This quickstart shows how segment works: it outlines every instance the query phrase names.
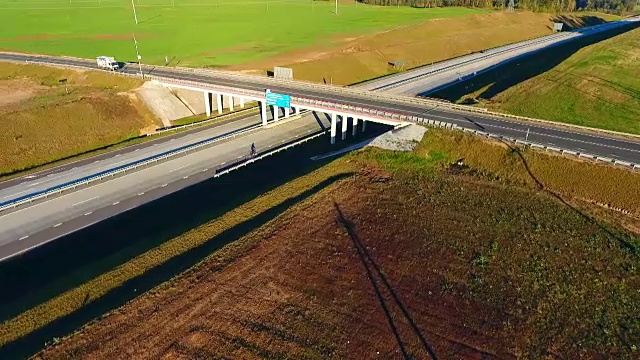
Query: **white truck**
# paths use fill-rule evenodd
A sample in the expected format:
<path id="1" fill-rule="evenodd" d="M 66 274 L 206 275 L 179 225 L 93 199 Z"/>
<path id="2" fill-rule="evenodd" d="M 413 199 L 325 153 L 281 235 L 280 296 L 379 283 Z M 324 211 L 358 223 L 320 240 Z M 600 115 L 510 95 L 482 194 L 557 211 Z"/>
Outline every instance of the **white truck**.
<path id="1" fill-rule="evenodd" d="M 119 69 L 119 64 L 115 59 L 114 57 L 101 56 L 96 58 L 98 67 L 104 69 L 115 71 Z"/>

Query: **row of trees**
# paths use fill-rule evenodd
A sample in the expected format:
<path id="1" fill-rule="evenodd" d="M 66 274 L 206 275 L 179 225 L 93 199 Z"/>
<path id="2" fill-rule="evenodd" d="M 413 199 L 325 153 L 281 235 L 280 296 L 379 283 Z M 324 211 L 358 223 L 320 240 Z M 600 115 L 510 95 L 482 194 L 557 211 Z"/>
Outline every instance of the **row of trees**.
<path id="1" fill-rule="evenodd" d="M 604 11 L 618 14 L 632 11 L 635 6 L 640 4 L 640 0 L 514 0 L 515 8 L 523 10 L 555 12 L 563 12 L 579 10 L 593 10 Z M 391 6 L 402 5 L 416 7 L 442 7 L 457 6 L 468 7 L 499 8 L 508 6 L 509 0 L 357 0 L 364 3 L 375 5 Z"/>

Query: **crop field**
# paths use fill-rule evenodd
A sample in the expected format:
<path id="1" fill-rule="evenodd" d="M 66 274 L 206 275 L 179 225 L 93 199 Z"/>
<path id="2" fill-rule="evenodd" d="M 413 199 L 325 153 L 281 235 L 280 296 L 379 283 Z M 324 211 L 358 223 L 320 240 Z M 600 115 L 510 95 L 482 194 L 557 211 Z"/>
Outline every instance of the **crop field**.
<path id="1" fill-rule="evenodd" d="M 540 52 L 523 60 L 507 64 L 467 81 L 432 95 L 455 101 L 470 103 L 476 103 L 480 106 L 514 114 L 573 124 L 631 133 L 640 135 L 640 68 L 638 64 L 640 57 L 640 28 L 636 27 L 610 38 L 593 37 L 575 42 L 559 48 L 555 48 Z M 595 38 L 603 41 L 594 42 Z"/>
<path id="2" fill-rule="evenodd" d="M 136 26 L 131 2 L 127 0 L 32 0 L 20 1 L 0 0 L 0 21 L 3 25 L 0 34 L 0 49 L 92 58 L 101 55 L 114 56 L 122 61 L 134 61 L 136 57 L 133 35 L 135 33 L 143 63 L 164 64 L 167 56 L 173 65 L 198 66 L 219 66 L 259 59 L 299 47 L 321 43 L 330 44 L 333 36 L 340 34 L 361 34 L 383 30 L 436 18 L 442 18 L 481 13 L 487 11 L 461 8 L 424 9 L 384 7 L 340 3 L 337 17 L 333 3 L 321 1 L 288 1 L 272 0 L 254 1 L 212 0 L 135 0 L 138 22 Z"/>
<path id="3" fill-rule="evenodd" d="M 36 355 L 35 359 L 98 358 L 130 357 L 175 358 L 266 358 L 275 359 L 416 358 L 604 358 L 631 359 L 638 340 L 638 238 L 615 225 L 584 212 L 538 190 L 475 176 L 473 172 L 448 165 L 444 147 L 425 156 L 370 149 L 351 154 L 246 204 L 258 212 L 271 200 L 276 204 L 310 186 L 320 191 L 297 203 L 264 226 L 215 253 L 179 277 L 134 300 L 69 337 Z M 217 236 L 226 216 L 187 234 L 181 241 L 192 242 Z M 80 291 L 68 304 L 77 304 L 83 296 Z"/>

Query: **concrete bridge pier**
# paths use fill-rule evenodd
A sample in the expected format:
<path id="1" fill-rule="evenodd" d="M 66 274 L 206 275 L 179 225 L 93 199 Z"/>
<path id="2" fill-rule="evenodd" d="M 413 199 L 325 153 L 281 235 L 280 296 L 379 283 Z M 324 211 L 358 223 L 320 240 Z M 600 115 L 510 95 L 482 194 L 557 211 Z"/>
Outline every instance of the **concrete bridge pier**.
<path id="1" fill-rule="evenodd" d="M 358 119 L 357 117 L 352 117 L 352 136 L 356 136 L 357 133 Z"/>
<path id="2" fill-rule="evenodd" d="M 366 119 L 361 119 L 363 120 L 362 129 L 363 132 L 366 131 L 366 126 L 367 122 Z"/>
<path id="3" fill-rule="evenodd" d="M 239 99 L 239 104 L 241 109 L 243 109 L 245 107 L 244 103 L 244 99 L 245 98 L 241 97 Z"/>
<path id="4" fill-rule="evenodd" d="M 348 122 L 348 118 L 349 118 L 347 114 L 343 114 L 341 115 L 342 123 L 342 140 L 346 140 L 347 134 Z"/>
<path id="5" fill-rule="evenodd" d="M 260 104 L 261 109 L 261 113 L 262 125 L 265 126 L 267 125 L 267 108 L 266 101 L 261 101 Z"/>
<path id="6" fill-rule="evenodd" d="M 229 95 L 228 97 L 229 101 L 228 106 L 230 111 L 232 112 L 234 109 L 234 100 L 233 96 Z"/>
<path id="7" fill-rule="evenodd" d="M 217 93 L 216 95 L 216 99 L 217 107 L 218 114 L 222 114 L 223 110 L 223 98 L 221 94 Z"/>
<path id="8" fill-rule="evenodd" d="M 279 117 L 279 107 L 274 105 L 273 107 L 272 105 L 273 111 L 274 122 L 277 122 Z"/>
<path id="9" fill-rule="evenodd" d="M 211 105 L 211 96 L 212 94 L 208 92 L 203 92 L 205 105 L 205 112 L 207 117 L 210 117 L 211 115 L 212 106 Z"/>
<path id="10" fill-rule="evenodd" d="M 335 113 L 331 113 L 331 130 L 330 128 L 331 136 L 331 144 L 335 144 L 336 140 L 336 136 L 337 118 L 337 114 Z"/>
<path id="11" fill-rule="evenodd" d="M 286 118 L 284 119 L 289 118 L 290 114 L 290 108 L 284 108 L 284 118 Z"/>

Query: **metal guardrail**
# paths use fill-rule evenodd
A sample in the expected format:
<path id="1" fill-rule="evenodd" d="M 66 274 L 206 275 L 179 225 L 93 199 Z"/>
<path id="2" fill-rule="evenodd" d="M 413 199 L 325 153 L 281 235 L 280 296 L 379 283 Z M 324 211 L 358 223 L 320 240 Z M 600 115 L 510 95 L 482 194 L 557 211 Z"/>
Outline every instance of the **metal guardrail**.
<path id="1" fill-rule="evenodd" d="M 203 140 L 142 159 L 131 162 L 114 168 L 109 169 L 55 186 L 36 192 L 32 193 L 4 202 L 0 203 L 0 212 L 55 194 L 100 180 L 134 169 L 171 157 L 194 150 L 195 149 L 206 146 L 212 143 L 242 135 L 252 132 L 260 128 L 261 124 L 255 124 L 257 125 L 221 136 Z"/>
<path id="2" fill-rule="evenodd" d="M 477 136 L 507 141 L 511 142 L 518 145 L 528 146 L 532 148 L 536 148 L 541 150 L 557 152 L 561 154 L 567 154 L 596 161 L 617 165 L 635 170 L 640 170 L 640 164 L 618 160 L 612 158 L 560 148 L 529 141 L 525 141 L 518 139 L 476 130 L 461 127 L 454 124 L 426 119 L 422 119 L 416 122 L 428 125 L 453 129 L 473 134 Z"/>

